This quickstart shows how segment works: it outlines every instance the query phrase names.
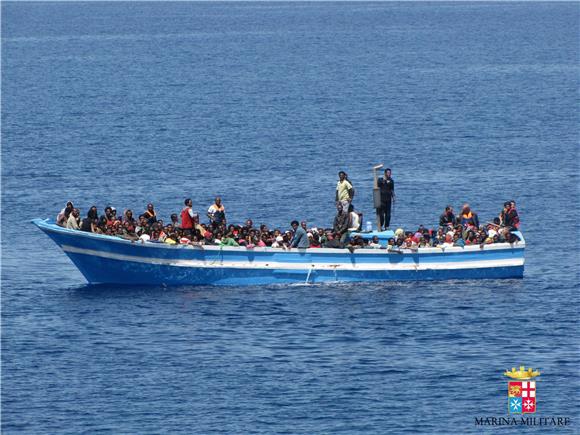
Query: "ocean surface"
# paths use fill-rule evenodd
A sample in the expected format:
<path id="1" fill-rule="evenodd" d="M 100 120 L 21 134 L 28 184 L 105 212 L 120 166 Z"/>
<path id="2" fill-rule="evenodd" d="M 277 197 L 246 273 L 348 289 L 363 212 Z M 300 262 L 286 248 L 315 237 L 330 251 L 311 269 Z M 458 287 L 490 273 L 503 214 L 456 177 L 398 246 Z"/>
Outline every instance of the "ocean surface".
<path id="1" fill-rule="evenodd" d="M 579 3 L 320 3 L 2 2 L 2 434 L 248 434 L 252 433 L 359 434 L 522 432 L 522 428 L 477 427 L 475 417 L 507 416 L 507 383 L 502 371 L 523 365 L 539 368 L 537 417 L 571 417 L 568 428 L 547 428 L 548 433 L 580 432 L 579 307 Z M 54 217 L 69 199 L 85 214 L 91 204 L 143 211 L 151 201 L 166 220 L 189 197 L 203 214 L 216 194 L 222 196 L 230 221 L 252 220 L 286 229 L 293 218 L 318 226 L 330 226 L 334 215 L 334 191 L 338 170 L 347 171 L 356 188 L 355 204 L 373 223 L 371 166 L 379 162 L 392 168 L 398 197 L 391 226 L 414 229 L 420 224 L 434 226 L 445 205 L 470 203 L 483 222 L 494 218 L 505 200 L 516 199 L 527 243 L 525 278 L 520 280 L 231 287 L 124 288 L 89 285 L 61 251 L 28 221 L 36 217 Z M 547 431 L 544 427 L 526 427 L 526 431 Z"/>

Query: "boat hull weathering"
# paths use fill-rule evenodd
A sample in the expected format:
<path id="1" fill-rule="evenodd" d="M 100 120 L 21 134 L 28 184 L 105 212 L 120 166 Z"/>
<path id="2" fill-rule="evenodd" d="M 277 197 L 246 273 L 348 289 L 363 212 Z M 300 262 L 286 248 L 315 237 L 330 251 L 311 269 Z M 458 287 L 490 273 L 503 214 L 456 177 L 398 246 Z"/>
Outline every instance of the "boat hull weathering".
<path id="1" fill-rule="evenodd" d="M 307 249 L 255 248 L 181 245 L 176 246 L 154 243 L 134 242 L 120 238 L 66 229 L 45 220 L 35 219 L 33 223 L 50 237 L 66 253 L 90 284 L 102 283 L 136 285 L 249 285 L 283 283 L 311 283 L 349 281 L 385 281 L 522 278 L 524 270 L 524 256 L 525 242 L 519 233 L 520 241 L 512 244 L 504 243 L 481 246 L 438 248 L 421 248 L 417 251 L 405 250 L 401 253 L 388 252 L 383 249 L 358 249 L 352 253 L 346 249 Z"/>

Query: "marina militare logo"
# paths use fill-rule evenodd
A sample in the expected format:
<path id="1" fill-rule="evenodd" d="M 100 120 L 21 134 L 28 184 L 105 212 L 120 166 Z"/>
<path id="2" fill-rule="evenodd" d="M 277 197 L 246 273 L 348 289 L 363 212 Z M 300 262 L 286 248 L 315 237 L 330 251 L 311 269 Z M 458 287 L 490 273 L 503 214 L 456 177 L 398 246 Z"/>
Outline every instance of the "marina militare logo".
<path id="1" fill-rule="evenodd" d="M 536 383 L 533 379 L 541 374 L 539 371 L 535 371 L 531 368 L 525 369 L 525 366 L 520 366 L 519 371 L 512 367 L 511 371 L 505 370 L 504 375 L 513 380 L 508 380 L 508 414 L 532 414 L 536 413 L 537 407 L 537 394 Z"/>
<path id="2" fill-rule="evenodd" d="M 513 368 L 504 372 L 504 376 L 508 377 L 507 394 L 508 415 L 500 416 L 483 416 L 475 417 L 475 426 L 544 426 L 552 428 L 570 426 L 572 425 L 572 419 L 567 416 L 536 416 L 537 408 L 537 383 L 534 379 L 540 375 L 540 371 L 530 368 L 526 369 L 524 365 L 517 370 Z"/>

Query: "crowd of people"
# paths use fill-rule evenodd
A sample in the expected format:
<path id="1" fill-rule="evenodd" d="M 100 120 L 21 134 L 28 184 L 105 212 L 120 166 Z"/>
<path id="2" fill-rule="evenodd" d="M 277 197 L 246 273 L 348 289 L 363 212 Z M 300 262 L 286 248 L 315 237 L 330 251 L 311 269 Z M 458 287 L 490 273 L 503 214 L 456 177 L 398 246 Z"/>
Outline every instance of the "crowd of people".
<path id="1" fill-rule="evenodd" d="M 56 224 L 71 229 L 113 236 L 139 242 L 191 245 L 241 246 L 246 248 L 265 247 L 290 249 L 295 248 L 347 248 L 351 250 L 362 248 L 381 249 L 398 252 L 404 249 L 413 250 L 424 247 L 441 247 L 477 245 L 506 242 L 512 243 L 518 239 L 512 232 L 519 229 L 519 218 L 515 201 L 507 201 L 499 215 L 491 222 L 481 225 L 477 214 L 466 203 L 456 217 L 452 206 L 447 206 L 439 219 L 439 227 L 428 229 L 421 225 L 416 231 L 406 231 L 401 228 L 396 229 L 386 245 L 380 243 L 379 237 L 362 237 L 362 214 L 354 210 L 352 202 L 354 189 L 346 174 L 341 170 L 336 192 L 336 204 L 337 212 L 331 228 L 308 227 L 306 222 L 291 221 L 290 228 L 285 231 L 262 224 L 256 227 L 250 218 L 243 225 L 229 224 L 221 198 L 217 197 L 206 213 L 207 221 L 202 224 L 199 213 L 194 212 L 192 199 L 186 198 L 181 212 L 172 214 L 167 222 L 160 219 L 153 203 L 148 203 L 144 211 L 136 217 L 130 208 L 117 215 L 116 207 L 106 206 L 101 216 L 96 206 L 91 207 L 84 218 L 72 202 L 68 202 L 57 216 Z M 391 202 L 394 198 L 394 183 L 391 178 L 391 172 L 388 168 L 382 185 L 386 187 L 387 194 L 380 198 L 386 201 L 378 211 L 381 217 L 381 227 L 390 221 Z"/>

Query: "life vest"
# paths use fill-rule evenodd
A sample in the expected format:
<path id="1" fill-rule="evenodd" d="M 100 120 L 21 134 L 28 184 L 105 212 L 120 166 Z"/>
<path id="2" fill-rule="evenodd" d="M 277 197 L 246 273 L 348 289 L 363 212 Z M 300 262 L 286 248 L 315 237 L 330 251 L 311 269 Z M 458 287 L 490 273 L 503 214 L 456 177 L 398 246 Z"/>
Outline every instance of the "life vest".
<path id="1" fill-rule="evenodd" d="M 473 214 L 471 211 L 467 214 L 462 214 L 461 217 L 461 224 L 465 226 L 466 225 L 475 225 L 475 221 L 473 215 Z"/>
<path id="2" fill-rule="evenodd" d="M 182 223 L 181 225 L 183 229 L 192 229 L 193 227 L 193 220 L 191 216 L 189 214 L 189 207 L 185 207 L 181 212 L 181 219 Z"/>
<path id="3" fill-rule="evenodd" d="M 219 207 L 215 204 L 213 204 L 212 209 L 213 207 L 212 220 L 217 223 L 220 223 L 225 220 L 225 208 L 222 203 Z"/>

